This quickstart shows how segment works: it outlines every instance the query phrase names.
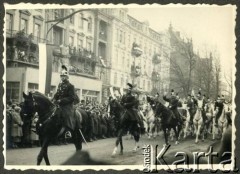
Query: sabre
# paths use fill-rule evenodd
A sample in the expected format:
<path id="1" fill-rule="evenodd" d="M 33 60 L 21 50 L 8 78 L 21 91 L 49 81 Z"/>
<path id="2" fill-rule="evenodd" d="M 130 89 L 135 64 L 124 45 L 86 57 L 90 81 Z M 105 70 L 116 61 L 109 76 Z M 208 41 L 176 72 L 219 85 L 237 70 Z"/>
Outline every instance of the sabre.
<path id="1" fill-rule="evenodd" d="M 89 146 L 82 133 L 81 129 L 79 129 L 79 131 L 84 141 L 88 148 L 89 148 Z"/>

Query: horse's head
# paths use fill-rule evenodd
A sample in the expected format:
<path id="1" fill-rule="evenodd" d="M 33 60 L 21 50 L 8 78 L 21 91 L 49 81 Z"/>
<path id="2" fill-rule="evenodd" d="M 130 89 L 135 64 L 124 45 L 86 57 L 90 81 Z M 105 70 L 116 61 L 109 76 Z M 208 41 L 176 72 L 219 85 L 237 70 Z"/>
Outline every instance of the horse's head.
<path id="1" fill-rule="evenodd" d="M 28 95 L 23 92 L 23 96 L 24 100 L 23 105 L 23 113 L 26 114 L 30 114 L 34 115 L 37 111 L 40 116 L 42 114 L 40 113 L 45 113 L 49 111 L 50 108 L 54 106 L 54 104 L 45 96 L 39 92 L 34 92 L 36 93 L 29 92 L 29 95 Z"/>
<path id="2" fill-rule="evenodd" d="M 21 111 L 23 115 L 34 115 L 36 111 L 36 106 L 37 104 L 31 92 L 29 92 L 29 95 L 28 95 L 23 92 L 23 95 L 24 101 L 21 106 L 22 111 L 21 109 Z"/>
<path id="3" fill-rule="evenodd" d="M 146 98 L 148 103 L 149 103 L 153 110 L 154 110 L 156 106 L 156 102 L 153 97 L 147 95 L 147 97 Z"/>

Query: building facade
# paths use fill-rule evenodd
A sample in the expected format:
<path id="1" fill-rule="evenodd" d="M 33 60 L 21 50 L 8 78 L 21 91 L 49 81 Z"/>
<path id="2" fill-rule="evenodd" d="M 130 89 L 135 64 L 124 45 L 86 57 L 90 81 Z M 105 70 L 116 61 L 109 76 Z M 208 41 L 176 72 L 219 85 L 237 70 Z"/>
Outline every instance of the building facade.
<path id="1" fill-rule="evenodd" d="M 122 87 L 125 89 L 128 82 L 136 84 L 137 88 L 144 93 L 150 93 L 154 94 L 165 91 L 169 89 L 169 71 L 170 65 L 168 57 L 170 53 L 170 42 L 166 32 L 162 33 L 157 32 L 150 28 L 147 21 L 141 22 L 127 14 L 129 9 L 123 8 L 80 9 L 51 9 L 9 10 L 6 11 L 6 27 L 7 69 L 6 74 L 7 100 L 12 100 L 18 102 L 22 101 L 22 91 L 26 92 L 39 89 L 39 54 L 38 43 L 46 43 L 47 47 L 52 47 L 52 52 L 51 56 L 52 62 L 51 70 L 52 74 L 50 90 L 48 94 L 51 98 L 56 91 L 60 79 L 59 74 L 62 65 L 66 65 L 69 69 L 71 83 L 73 83 L 81 100 L 102 102 L 107 100 L 109 94 L 109 88 L 112 87 L 117 91 Z M 141 56 L 134 56 L 131 51 L 135 43 L 141 48 L 142 52 Z M 60 21 L 58 20 L 73 13 L 77 13 L 66 19 Z"/>
<path id="2" fill-rule="evenodd" d="M 6 81 L 7 101 L 11 100 L 15 102 L 22 102 L 22 91 L 26 92 L 39 89 L 39 56 L 38 43 L 45 43 L 56 47 L 56 49 L 61 49 L 61 54 L 52 54 L 52 70 L 51 91 L 47 94 L 51 97 L 56 92 L 57 86 L 60 81 L 59 73 L 63 64 L 69 68 L 70 78 L 71 83 L 74 84 L 77 93 L 81 100 L 97 102 L 101 102 L 102 90 L 102 83 L 96 74 L 97 60 L 94 50 L 95 26 L 95 11 L 84 11 L 83 13 L 79 13 L 70 18 L 63 21 L 52 27 L 55 22 L 45 22 L 48 21 L 55 20 L 72 13 L 77 9 L 49 9 L 45 10 L 39 9 L 34 10 L 6 10 L 6 46 L 7 50 L 6 57 L 7 62 Z"/>
<path id="3" fill-rule="evenodd" d="M 109 54 L 111 67 L 110 72 L 110 86 L 111 86 L 118 90 L 122 87 L 126 88 L 126 83 L 128 82 L 136 84 L 137 88 L 144 93 L 159 92 L 163 87 L 167 89 L 169 88 L 169 77 L 166 72 L 169 71 L 169 60 L 165 56 L 164 51 L 169 55 L 170 51 L 169 46 L 164 47 L 164 44 L 170 44 L 170 42 L 166 42 L 167 37 L 163 36 L 165 35 L 157 32 L 150 28 L 148 22 L 141 22 L 134 18 L 128 15 L 128 9 L 118 9 L 103 9 L 102 12 L 111 17 L 110 31 L 111 35 L 112 42 L 108 45 L 110 48 Z M 132 51 L 133 43 L 137 43 L 142 50 L 142 54 L 138 57 L 132 56 Z M 161 86 L 161 78 L 165 79 L 166 83 Z M 136 69 L 140 69 L 140 73 L 138 74 L 135 73 Z M 159 61 L 154 61 L 155 58 Z"/>

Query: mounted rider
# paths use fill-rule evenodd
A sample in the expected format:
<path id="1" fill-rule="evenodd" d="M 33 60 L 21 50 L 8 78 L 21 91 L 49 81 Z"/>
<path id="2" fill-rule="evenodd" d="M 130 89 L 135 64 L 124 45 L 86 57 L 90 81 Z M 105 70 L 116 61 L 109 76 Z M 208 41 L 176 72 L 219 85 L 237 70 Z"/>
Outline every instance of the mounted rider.
<path id="1" fill-rule="evenodd" d="M 190 116 L 190 122 L 192 123 L 193 122 L 193 118 L 195 111 L 195 106 L 194 106 L 196 102 L 195 101 L 193 97 L 189 94 L 188 93 L 187 102 L 187 106 Z"/>
<path id="2" fill-rule="evenodd" d="M 53 98 L 53 102 L 59 106 L 60 116 L 61 119 L 62 117 L 62 123 L 64 128 L 71 128 L 73 131 L 76 125 L 76 121 L 74 118 L 74 108 L 73 106 L 76 98 L 75 94 L 74 85 L 72 85 L 69 81 L 69 76 L 68 72 L 67 67 L 63 65 L 61 73 L 60 72 L 61 81 L 58 86 L 57 92 L 55 94 Z"/>
<path id="3" fill-rule="evenodd" d="M 221 96 L 221 98 L 218 94 L 217 101 L 215 103 L 214 110 L 218 109 L 218 111 L 215 118 L 215 126 L 218 126 L 218 120 L 221 115 L 223 110 L 224 104 L 223 104 L 225 100 L 224 95 Z"/>
<path id="4" fill-rule="evenodd" d="M 171 110 L 172 110 L 173 113 L 177 120 L 178 120 L 179 124 L 182 124 L 183 121 L 178 110 L 178 106 L 179 102 L 177 96 L 176 96 L 174 91 L 172 88 L 171 92 L 171 96 L 169 97 L 165 96 L 167 95 L 165 94 L 164 93 L 163 100 L 169 102 L 169 104 L 168 108 Z"/>
<path id="5" fill-rule="evenodd" d="M 201 109 L 202 113 L 203 120 L 205 121 L 206 119 L 206 114 L 205 109 L 204 109 L 207 102 L 206 103 L 205 95 L 202 96 L 200 90 L 199 91 L 197 95 L 196 102 L 196 104 L 198 109 Z M 200 105 L 201 103 L 202 101 L 202 106 Z"/>
<path id="6" fill-rule="evenodd" d="M 133 94 L 132 89 L 133 91 L 133 85 L 129 83 L 127 83 L 128 87 L 128 90 L 126 94 L 122 96 L 121 103 L 124 107 L 129 116 L 132 123 L 136 123 L 138 126 L 139 127 L 140 127 L 139 122 L 140 124 L 140 120 L 138 114 L 137 106 L 139 103 L 139 102 Z"/>

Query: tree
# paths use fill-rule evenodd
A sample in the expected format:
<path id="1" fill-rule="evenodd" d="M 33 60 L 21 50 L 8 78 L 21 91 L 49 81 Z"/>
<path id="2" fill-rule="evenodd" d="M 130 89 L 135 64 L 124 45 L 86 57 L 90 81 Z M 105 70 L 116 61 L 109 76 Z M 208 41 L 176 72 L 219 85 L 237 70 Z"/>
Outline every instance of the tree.
<path id="1" fill-rule="evenodd" d="M 215 79 L 214 78 L 215 83 L 214 87 L 215 91 L 215 96 L 217 99 L 217 97 L 220 93 L 220 87 L 221 71 L 221 67 L 220 58 L 219 56 L 215 54 L 213 57 L 213 71 Z"/>
<path id="2" fill-rule="evenodd" d="M 169 31 L 170 35 L 171 45 L 173 48 L 170 58 L 170 62 L 171 72 L 172 74 L 171 79 L 175 84 L 179 85 L 178 87 L 183 90 L 184 95 L 186 96 L 192 89 L 193 75 L 193 71 L 195 67 L 196 61 L 196 54 L 194 53 L 192 40 L 191 38 L 185 37 L 185 39 L 181 38 L 179 33 L 175 32 L 170 27 Z"/>

